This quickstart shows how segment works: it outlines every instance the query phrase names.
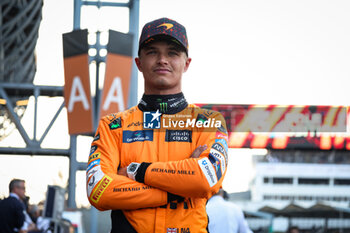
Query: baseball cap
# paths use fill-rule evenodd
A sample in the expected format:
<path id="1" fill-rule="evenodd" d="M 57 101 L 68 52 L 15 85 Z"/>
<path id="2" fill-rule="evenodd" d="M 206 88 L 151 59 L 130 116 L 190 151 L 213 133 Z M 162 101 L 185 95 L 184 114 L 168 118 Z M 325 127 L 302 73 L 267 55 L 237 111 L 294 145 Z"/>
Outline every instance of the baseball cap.
<path id="1" fill-rule="evenodd" d="M 177 22 L 168 18 L 161 18 L 150 22 L 144 25 L 139 41 L 139 48 L 138 53 L 140 53 L 141 48 L 148 43 L 157 39 L 169 39 L 180 45 L 184 48 L 187 55 L 188 55 L 188 41 L 185 27 Z"/>

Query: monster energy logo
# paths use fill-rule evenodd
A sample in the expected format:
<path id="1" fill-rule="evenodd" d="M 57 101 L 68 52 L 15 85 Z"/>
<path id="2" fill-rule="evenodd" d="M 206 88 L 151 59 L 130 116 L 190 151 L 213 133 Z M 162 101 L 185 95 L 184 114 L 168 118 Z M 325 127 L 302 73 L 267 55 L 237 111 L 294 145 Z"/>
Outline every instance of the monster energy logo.
<path id="1" fill-rule="evenodd" d="M 164 103 L 160 103 L 160 111 L 163 112 L 167 111 L 167 103 L 163 102 Z"/>
<path id="2" fill-rule="evenodd" d="M 115 129 L 121 126 L 119 125 L 121 124 L 117 123 L 113 124 L 113 122 L 110 126 L 111 129 Z"/>
<path id="3" fill-rule="evenodd" d="M 111 130 L 116 129 L 121 127 L 121 119 L 120 117 L 112 121 L 109 125 L 109 126 Z"/>

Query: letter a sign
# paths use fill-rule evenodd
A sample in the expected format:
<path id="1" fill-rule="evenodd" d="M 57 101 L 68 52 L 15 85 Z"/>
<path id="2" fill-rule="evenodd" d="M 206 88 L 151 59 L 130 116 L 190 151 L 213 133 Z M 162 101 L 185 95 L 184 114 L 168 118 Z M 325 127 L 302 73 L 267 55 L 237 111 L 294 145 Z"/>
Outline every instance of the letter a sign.
<path id="1" fill-rule="evenodd" d="M 131 74 L 132 66 L 132 37 L 131 35 L 118 32 L 110 30 L 109 35 L 108 52 L 106 62 L 106 70 L 105 77 L 104 86 L 102 94 L 102 99 L 100 113 L 100 117 L 113 113 L 123 111 L 127 108 L 129 92 L 129 86 Z"/>
<path id="2" fill-rule="evenodd" d="M 65 81 L 64 94 L 68 117 L 69 134 L 92 134 L 94 131 L 94 121 L 100 120 L 92 118 L 95 116 L 94 111 L 100 111 L 95 113 L 101 117 L 113 113 L 125 110 L 128 106 L 129 89 L 132 67 L 132 35 L 109 30 L 109 42 L 107 47 L 108 53 L 106 59 L 106 70 L 105 74 L 104 87 L 101 93 L 101 97 L 100 109 L 96 106 L 92 106 L 92 102 L 90 90 L 88 46 L 87 39 L 87 30 L 77 30 L 63 35 L 64 64 L 65 72 Z"/>
<path id="3" fill-rule="evenodd" d="M 90 83 L 89 74 L 88 57 L 87 30 L 77 30 L 63 35 L 64 62 L 65 78 L 64 94 L 68 117 L 69 134 L 88 134 L 93 132 L 92 101 L 91 102 Z"/>

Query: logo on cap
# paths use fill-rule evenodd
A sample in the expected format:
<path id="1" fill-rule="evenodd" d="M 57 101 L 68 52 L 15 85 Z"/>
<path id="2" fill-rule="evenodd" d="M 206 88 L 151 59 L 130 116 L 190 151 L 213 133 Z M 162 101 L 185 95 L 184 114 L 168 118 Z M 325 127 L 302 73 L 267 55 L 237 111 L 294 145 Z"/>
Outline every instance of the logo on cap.
<path id="1" fill-rule="evenodd" d="M 166 30 L 168 30 L 174 26 L 173 24 L 169 23 L 164 23 L 156 27 L 158 28 L 162 26 L 165 26 L 166 28 Z"/>
<path id="2" fill-rule="evenodd" d="M 175 42 L 177 42 L 182 46 L 183 46 L 187 55 L 188 55 L 188 42 L 185 27 L 182 25 L 173 20 L 166 18 L 162 18 L 155 20 L 148 23 L 143 27 L 140 38 L 139 43 L 139 48 L 138 52 L 140 55 L 140 51 L 143 46 L 148 43 L 152 40 L 163 39 L 168 36 L 169 37 L 175 39 Z M 156 37 L 156 36 L 162 36 L 157 38 Z"/>

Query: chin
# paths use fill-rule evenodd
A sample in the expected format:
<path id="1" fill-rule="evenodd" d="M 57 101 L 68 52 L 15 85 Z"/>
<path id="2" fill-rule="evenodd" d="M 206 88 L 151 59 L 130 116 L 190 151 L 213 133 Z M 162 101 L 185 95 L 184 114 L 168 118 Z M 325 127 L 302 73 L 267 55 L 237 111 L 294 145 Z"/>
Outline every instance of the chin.
<path id="1" fill-rule="evenodd" d="M 158 80 L 154 83 L 155 88 L 156 87 L 161 88 L 170 88 L 174 86 L 174 84 L 170 83 L 168 80 L 164 79 L 160 79 Z"/>

